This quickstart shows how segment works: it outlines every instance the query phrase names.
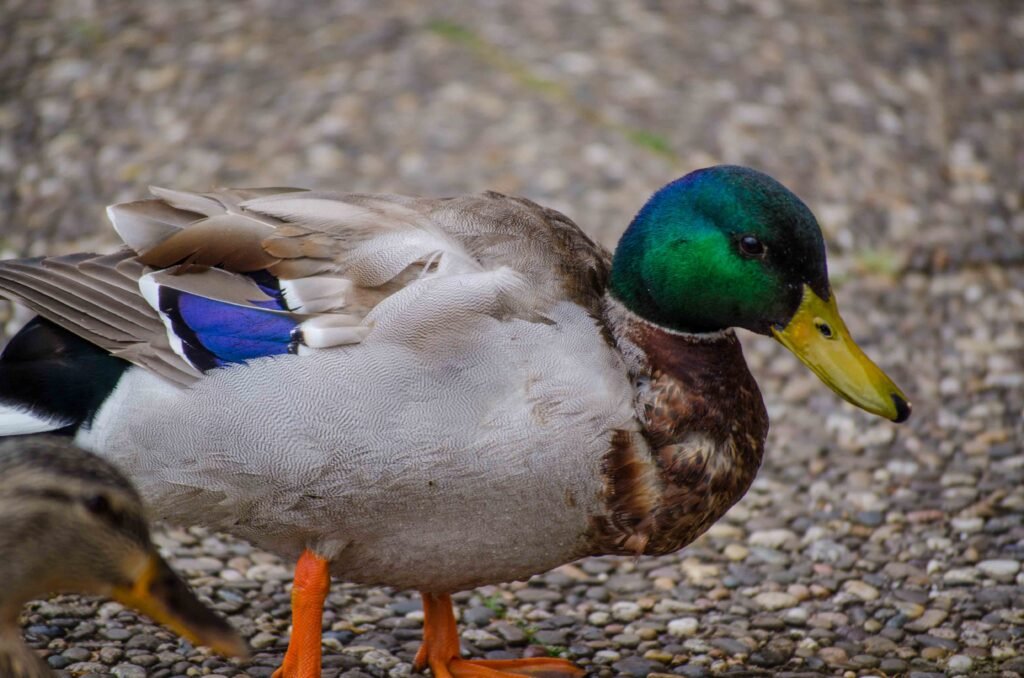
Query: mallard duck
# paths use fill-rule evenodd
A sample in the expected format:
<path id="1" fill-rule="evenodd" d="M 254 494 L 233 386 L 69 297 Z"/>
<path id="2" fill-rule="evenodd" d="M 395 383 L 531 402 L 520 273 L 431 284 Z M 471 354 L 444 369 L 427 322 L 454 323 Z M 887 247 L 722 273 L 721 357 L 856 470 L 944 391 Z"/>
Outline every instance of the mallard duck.
<path id="1" fill-rule="evenodd" d="M 74 446 L 69 440 L 47 436 L 10 439 L 0 442 L 0 602 L 0 676 L 7 678 L 31 678 L 51 676 L 50 668 L 23 643 L 17 623 L 18 612 L 29 600 L 54 592 L 77 592 L 108 596 L 137 609 L 189 639 L 227 655 L 244 656 L 246 645 L 228 624 L 202 604 L 160 556 L 151 541 L 140 498 L 127 479 L 109 463 Z"/>
<path id="2" fill-rule="evenodd" d="M 414 666 L 444 677 L 581 672 L 566 660 L 539 658 L 497 662 L 462 660 L 449 593 L 481 585 L 523 578 L 588 555 L 673 553 L 702 533 L 745 493 L 760 465 L 769 420 L 733 327 L 777 338 L 841 396 L 868 411 L 900 423 L 911 413 L 904 393 L 854 344 L 838 312 L 827 274 L 824 241 L 814 216 L 799 198 L 765 174 L 744 167 L 718 166 L 694 172 L 659 189 L 635 216 L 612 257 L 565 216 L 527 200 L 494 193 L 441 199 L 280 189 L 221 190 L 200 194 L 153 188 L 154 199 L 111 206 L 107 213 L 126 246 L 115 253 L 7 261 L 0 264 L 0 288 L 40 314 L 10 342 L 0 362 L 0 431 L 59 430 L 120 465 L 135 480 L 160 519 L 223 530 L 298 561 L 293 588 L 293 633 L 278 678 L 319 676 L 321 613 L 330 578 L 419 590 L 424 599 L 425 639 Z"/>

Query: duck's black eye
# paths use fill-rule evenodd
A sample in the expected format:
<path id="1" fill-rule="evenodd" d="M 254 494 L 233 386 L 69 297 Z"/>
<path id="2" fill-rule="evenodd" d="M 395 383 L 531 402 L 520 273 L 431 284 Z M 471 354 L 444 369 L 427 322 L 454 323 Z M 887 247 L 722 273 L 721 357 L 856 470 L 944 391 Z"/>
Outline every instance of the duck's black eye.
<path id="1" fill-rule="evenodd" d="M 87 510 L 97 515 L 108 516 L 112 513 L 110 502 L 106 496 L 102 494 L 97 494 L 86 498 L 83 502 Z"/>
<path id="2" fill-rule="evenodd" d="M 750 235 L 744 235 L 739 241 L 739 246 L 742 253 L 747 256 L 754 257 L 762 257 L 765 253 L 765 246 L 756 236 Z"/>

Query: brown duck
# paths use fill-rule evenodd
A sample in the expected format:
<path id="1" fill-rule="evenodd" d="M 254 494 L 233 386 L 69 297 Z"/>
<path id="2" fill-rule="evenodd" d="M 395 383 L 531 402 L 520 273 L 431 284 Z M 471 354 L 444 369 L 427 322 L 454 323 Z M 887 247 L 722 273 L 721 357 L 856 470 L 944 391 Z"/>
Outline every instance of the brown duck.
<path id="1" fill-rule="evenodd" d="M 0 676 L 7 678 L 41 678 L 52 675 L 47 665 L 23 643 L 16 619 L 23 605 L 32 599 L 59 592 L 78 592 L 112 597 L 139 610 L 195 642 L 211 646 L 223 654 L 241 656 L 247 652 L 244 642 L 226 622 L 203 605 L 162 559 L 151 542 L 141 500 L 126 478 L 107 462 L 72 445 L 67 439 L 50 437 L 13 438 L 0 443 L 0 583 Z"/>

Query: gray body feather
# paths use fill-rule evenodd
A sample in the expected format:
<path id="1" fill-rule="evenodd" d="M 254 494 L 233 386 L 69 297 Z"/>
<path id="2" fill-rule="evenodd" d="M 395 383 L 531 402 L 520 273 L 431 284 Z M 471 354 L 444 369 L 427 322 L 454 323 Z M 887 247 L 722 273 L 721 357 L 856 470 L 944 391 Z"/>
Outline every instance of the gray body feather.
<path id="1" fill-rule="evenodd" d="M 112 207 L 110 214 L 129 250 L 105 257 L 0 264 L 0 289 L 25 301 L 44 316 L 134 364 L 77 441 L 117 463 L 135 481 L 156 517 L 228 531 L 287 556 L 309 547 L 331 560 L 334 574 L 351 581 L 447 591 L 532 575 L 592 551 L 587 535 L 593 516 L 605 513 L 602 465 L 614 430 L 639 431 L 628 374 L 600 319 L 609 256 L 562 215 L 525 201 L 494 194 L 441 200 L 383 196 L 344 196 L 277 190 L 227 191 L 203 195 L 156 190 L 159 199 Z M 294 316 L 310 339 L 298 355 L 265 357 L 201 374 L 187 359 L 149 295 L 154 286 L 166 285 L 241 305 L 252 302 L 245 273 L 264 270 L 280 279 Z"/>

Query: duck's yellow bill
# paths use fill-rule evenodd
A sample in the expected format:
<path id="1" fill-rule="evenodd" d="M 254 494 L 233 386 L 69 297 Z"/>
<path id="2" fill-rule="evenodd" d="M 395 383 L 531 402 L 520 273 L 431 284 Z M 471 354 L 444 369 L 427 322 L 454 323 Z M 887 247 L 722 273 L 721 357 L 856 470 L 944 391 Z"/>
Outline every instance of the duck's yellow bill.
<path id="1" fill-rule="evenodd" d="M 820 298 L 809 286 L 805 285 L 800 306 L 788 325 L 780 329 L 772 328 L 772 335 L 791 351 L 827 385 L 846 400 L 867 411 L 897 422 L 903 422 L 910 416 L 911 406 L 904 394 L 886 374 L 866 356 L 853 340 L 838 311 L 834 293 L 827 301 Z"/>
<path id="2" fill-rule="evenodd" d="M 203 604 L 180 577 L 169 566 L 164 560 L 154 553 L 145 557 L 133 567 L 137 572 L 132 586 L 118 587 L 112 591 L 112 597 L 124 604 L 136 609 L 198 645 L 206 645 L 222 655 L 244 658 L 249 654 L 248 646 L 231 625 Z"/>

